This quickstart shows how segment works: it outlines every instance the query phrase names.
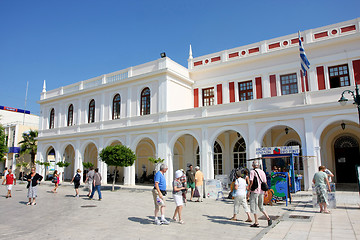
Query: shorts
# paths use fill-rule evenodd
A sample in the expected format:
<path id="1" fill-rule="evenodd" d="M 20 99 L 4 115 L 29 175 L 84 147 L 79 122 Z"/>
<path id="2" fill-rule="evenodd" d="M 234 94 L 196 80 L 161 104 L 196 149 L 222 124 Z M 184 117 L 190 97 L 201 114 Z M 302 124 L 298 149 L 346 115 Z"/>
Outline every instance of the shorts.
<path id="1" fill-rule="evenodd" d="M 183 197 L 182 195 L 174 194 L 173 195 L 173 196 L 175 203 L 177 207 L 180 206 L 184 205 L 183 204 Z"/>
<path id="2" fill-rule="evenodd" d="M 160 207 L 157 202 L 157 197 L 159 196 L 157 191 L 154 187 L 152 190 L 153 197 L 155 208 L 157 211 L 161 208 Z M 161 207 L 165 207 L 166 206 L 165 203 L 165 196 L 163 196 L 163 203 Z"/>
<path id="3" fill-rule="evenodd" d="M 12 186 L 14 185 L 10 184 L 7 184 L 9 185 L 5 185 L 7 186 L 7 190 L 11 191 L 12 190 Z"/>
<path id="4" fill-rule="evenodd" d="M 80 184 L 81 183 L 74 183 L 74 188 L 77 189 L 79 188 Z"/>
<path id="5" fill-rule="evenodd" d="M 188 182 L 187 183 L 187 188 L 195 189 L 195 182 L 192 183 Z"/>
<path id="6" fill-rule="evenodd" d="M 262 194 L 251 192 L 250 195 L 250 210 L 252 214 L 257 214 L 257 210 L 259 209 L 262 213 L 264 210 L 263 202 L 264 198 L 264 194 Z"/>

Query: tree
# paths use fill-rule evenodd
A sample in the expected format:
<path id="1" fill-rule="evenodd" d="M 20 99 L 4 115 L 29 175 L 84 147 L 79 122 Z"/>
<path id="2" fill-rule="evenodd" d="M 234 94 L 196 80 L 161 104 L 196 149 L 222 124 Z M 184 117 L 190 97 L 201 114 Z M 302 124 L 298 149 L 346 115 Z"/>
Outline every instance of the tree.
<path id="1" fill-rule="evenodd" d="M 135 160 L 136 160 L 136 156 L 134 152 L 129 148 L 125 146 L 121 145 L 118 145 L 114 146 L 109 146 L 103 149 L 99 154 L 102 161 L 106 163 L 107 165 L 111 166 L 115 166 L 115 173 L 113 176 L 112 192 L 113 190 L 114 192 L 114 187 L 116 176 L 117 167 L 125 167 L 132 166 Z"/>
<path id="2" fill-rule="evenodd" d="M 89 169 L 90 167 L 94 167 L 94 164 L 90 162 L 84 162 L 82 163 L 84 168 Z"/>
<path id="3" fill-rule="evenodd" d="M 8 151 L 7 145 L 6 142 L 6 138 L 4 129 L 0 123 L 0 161 L 6 160 L 4 159 L 5 155 Z"/>
<path id="4" fill-rule="evenodd" d="M 26 168 L 24 169 L 28 168 L 29 163 L 25 162 L 19 162 L 21 163 L 17 163 L 16 165 L 19 169 L 20 167 L 21 180 L 23 183 L 24 175 L 24 170 L 23 172 L 24 168 Z"/>
<path id="5" fill-rule="evenodd" d="M 22 138 L 23 136 L 23 140 L 19 142 L 20 146 L 20 154 L 30 154 L 31 158 L 31 166 L 34 167 L 35 165 L 35 158 L 37 151 L 37 143 L 38 131 L 36 130 L 30 130 L 29 132 L 23 133 Z"/>
<path id="6" fill-rule="evenodd" d="M 162 163 L 166 160 L 160 158 L 156 159 L 152 157 L 149 157 L 148 160 L 154 164 L 155 164 L 155 172 L 159 171 L 161 163 Z"/>

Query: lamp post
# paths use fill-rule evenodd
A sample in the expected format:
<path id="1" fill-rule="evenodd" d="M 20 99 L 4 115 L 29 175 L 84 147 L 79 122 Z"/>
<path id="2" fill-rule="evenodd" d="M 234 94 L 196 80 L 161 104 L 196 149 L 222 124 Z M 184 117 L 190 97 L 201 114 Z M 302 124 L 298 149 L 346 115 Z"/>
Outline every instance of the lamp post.
<path id="1" fill-rule="evenodd" d="M 337 101 L 343 106 L 345 106 L 346 102 L 347 104 L 348 99 L 344 97 L 344 94 L 347 93 L 352 95 L 354 102 L 353 104 L 356 104 L 358 110 L 359 122 L 360 125 L 360 98 L 358 85 L 356 83 L 355 91 L 348 90 L 344 90 L 341 95 L 341 98 Z"/>

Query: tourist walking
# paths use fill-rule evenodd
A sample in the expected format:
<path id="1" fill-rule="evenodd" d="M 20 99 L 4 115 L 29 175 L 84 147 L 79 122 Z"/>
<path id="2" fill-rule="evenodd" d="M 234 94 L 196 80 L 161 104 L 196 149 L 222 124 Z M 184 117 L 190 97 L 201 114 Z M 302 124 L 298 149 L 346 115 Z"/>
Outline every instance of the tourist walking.
<path id="1" fill-rule="evenodd" d="M 259 227 L 259 225 L 257 213 L 258 209 L 261 211 L 266 218 L 268 222 L 268 226 L 272 225 L 272 221 L 269 216 L 266 212 L 263 205 L 264 195 L 265 192 L 261 189 L 261 184 L 262 182 L 266 183 L 267 181 L 265 172 L 263 170 L 259 169 L 259 163 L 255 160 L 252 165 L 254 169 L 250 171 L 250 183 L 249 187 L 250 191 L 249 190 L 248 195 L 250 192 L 250 209 L 252 214 L 254 214 L 254 223 L 249 227 Z"/>
<path id="2" fill-rule="evenodd" d="M 57 193 L 57 189 L 59 185 L 60 179 L 60 175 L 56 169 L 53 174 L 53 178 L 52 181 L 55 185 L 54 189 L 52 191 L 53 193 Z"/>
<path id="3" fill-rule="evenodd" d="M 10 168 L 2 183 L 4 185 L 6 182 L 7 189 L 7 193 L 6 198 L 12 197 L 11 192 L 13 184 L 14 185 L 16 185 L 16 178 L 14 174 L 12 173 L 12 169 Z"/>
<path id="4" fill-rule="evenodd" d="M 81 170 L 79 169 L 77 169 L 77 171 L 75 175 L 73 177 L 70 183 L 74 183 L 75 195 L 75 197 L 79 197 L 79 189 L 81 178 Z"/>
<path id="5" fill-rule="evenodd" d="M 36 205 L 37 190 L 37 186 L 39 182 L 44 178 L 36 172 L 36 170 L 33 166 L 31 169 L 31 173 L 30 174 L 26 176 L 26 178 L 28 182 L 27 186 L 28 190 L 28 192 L 27 196 L 29 200 L 27 204 L 28 205 Z"/>
<path id="6" fill-rule="evenodd" d="M 324 166 L 320 166 L 319 168 L 319 172 L 315 173 L 315 174 L 313 178 L 313 182 L 315 185 L 315 189 L 317 196 L 317 203 L 319 204 L 320 208 L 320 213 L 330 213 L 330 212 L 327 208 L 328 202 L 327 189 L 330 193 L 331 191 L 330 184 L 328 179 L 328 175 L 325 173 L 326 167 Z"/>
<path id="7" fill-rule="evenodd" d="M 192 165 L 190 163 L 189 168 L 186 172 L 187 184 L 187 188 L 189 189 L 190 187 L 191 191 L 191 194 L 190 201 L 192 201 L 194 193 L 195 185 L 195 172 L 196 174 L 195 170 L 194 170 Z"/>
<path id="8" fill-rule="evenodd" d="M 198 191 L 199 192 L 199 196 L 196 202 L 200 202 L 201 201 L 202 203 L 203 199 L 203 186 L 204 176 L 202 172 L 200 170 L 199 166 L 196 166 L 195 169 L 196 170 L 195 177 L 195 187 Z"/>
<path id="9" fill-rule="evenodd" d="M 90 166 L 89 171 L 86 176 L 85 183 L 89 184 L 88 185 L 88 189 L 89 191 L 87 196 L 89 197 L 91 195 L 93 188 L 93 183 L 95 172 L 94 173 L 94 169 L 95 168 L 91 167 Z"/>
<path id="10" fill-rule="evenodd" d="M 155 208 L 154 213 L 154 218 L 155 216 L 154 222 L 157 226 L 163 224 L 168 225 L 169 223 L 165 218 L 165 206 L 166 208 L 165 201 L 165 197 L 167 193 L 166 190 L 166 180 L 164 176 L 164 175 L 168 169 L 167 165 L 163 164 L 160 165 L 160 170 L 155 174 L 154 181 L 154 187 L 152 191 Z M 158 213 L 160 209 L 161 215 L 161 220 L 158 219 Z"/>
<path id="11" fill-rule="evenodd" d="M 183 201 L 182 190 L 186 189 L 185 188 L 182 183 L 181 180 L 182 175 L 183 177 L 183 173 L 181 170 L 177 170 L 175 173 L 175 178 L 173 182 L 173 196 L 176 206 L 173 217 L 173 219 L 176 223 L 177 220 L 176 215 L 178 215 L 178 219 L 180 224 L 183 224 L 184 222 L 182 219 L 182 215 L 181 215 L 184 202 Z"/>
<path id="12" fill-rule="evenodd" d="M 98 172 L 98 168 L 96 168 L 95 171 L 93 182 L 93 189 L 91 194 L 89 198 L 92 199 L 93 199 L 93 197 L 95 193 L 96 190 L 98 193 L 98 195 L 99 199 L 97 200 L 101 201 L 102 200 L 101 189 L 101 182 L 102 178 L 100 173 Z"/>
<path id="13" fill-rule="evenodd" d="M 245 211 L 247 215 L 247 220 L 244 222 L 252 222 L 251 216 L 250 215 L 250 211 L 249 207 L 247 203 L 247 189 L 248 187 L 245 179 L 246 175 L 242 173 L 241 174 L 241 170 L 237 170 L 235 174 L 236 178 L 234 186 L 235 191 L 234 192 L 234 210 L 233 217 L 229 220 L 237 221 L 236 217 L 239 212 L 239 208 L 241 204 Z"/>

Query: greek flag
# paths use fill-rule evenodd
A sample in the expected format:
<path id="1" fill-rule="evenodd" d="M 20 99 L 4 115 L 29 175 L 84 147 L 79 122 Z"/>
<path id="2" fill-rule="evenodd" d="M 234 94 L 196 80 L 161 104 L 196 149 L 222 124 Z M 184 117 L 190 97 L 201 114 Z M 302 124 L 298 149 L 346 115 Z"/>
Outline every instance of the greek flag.
<path id="1" fill-rule="evenodd" d="M 306 56 L 305 51 L 302 45 L 301 37 L 300 36 L 300 32 L 298 33 L 299 41 L 299 46 L 301 62 L 301 68 L 303 72 L 303 76 L 306 76 L 306 71 L 309 70 L 310 66 L 310 62 L 308 60 Z"/>

